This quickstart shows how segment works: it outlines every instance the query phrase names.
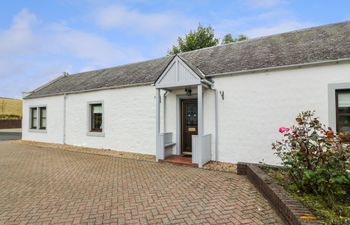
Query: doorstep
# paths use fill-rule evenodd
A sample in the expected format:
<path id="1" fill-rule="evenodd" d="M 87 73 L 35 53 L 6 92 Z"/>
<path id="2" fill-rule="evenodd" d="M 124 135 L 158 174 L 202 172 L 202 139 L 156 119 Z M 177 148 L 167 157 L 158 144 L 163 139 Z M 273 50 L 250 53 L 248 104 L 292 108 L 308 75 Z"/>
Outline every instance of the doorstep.
<path id="1" fill-rule="evenodd" d="M 198 167 L 198 164 L 194 163 L 192 163 L 192 157 L 190 156 L 176 155 L 172 155 L 170 156 L 169 156 L 163 160 L 159 160 L 159 162 L 164 163 L 170 163 L 176 165 L 182 165 L 194 167 Z"/>

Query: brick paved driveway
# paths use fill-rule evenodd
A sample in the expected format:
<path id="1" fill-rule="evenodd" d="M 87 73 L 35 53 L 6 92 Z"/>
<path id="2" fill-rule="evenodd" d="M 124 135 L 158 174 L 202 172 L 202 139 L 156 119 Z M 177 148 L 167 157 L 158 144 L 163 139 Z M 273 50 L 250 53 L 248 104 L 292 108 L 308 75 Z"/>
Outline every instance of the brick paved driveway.
<path id="1" fill-rule="evenodd" d="M 283 224 L 268 203 L 244 177 L 233 174 L 172 165 L 102 156 L 22 145 L 8 142 L 0 142 L 0 224 L 170 224 Z"/>

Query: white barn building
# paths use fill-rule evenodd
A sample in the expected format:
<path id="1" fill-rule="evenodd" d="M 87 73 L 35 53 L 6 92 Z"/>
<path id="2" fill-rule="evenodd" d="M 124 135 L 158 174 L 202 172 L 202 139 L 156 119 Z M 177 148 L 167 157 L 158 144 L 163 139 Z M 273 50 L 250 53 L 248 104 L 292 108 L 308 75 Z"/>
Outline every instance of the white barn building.
<path id="1" fill-rule="evenodd" d="M 279 163 L 271 148 L 271 143 L 281 137 L 277 129 L 282 126 L 290 126 L 294 121 L 295 116 L 302 111 L 315 110 L 320 119 L 336 130 L 350 131 L 350 22 L 340 23 L 269 36 L 236 43 L 207 48 L 132 64 L 94 71 L 62 76 L 25 95 L 23 111 L 23 140 L 27 140 L 117 150 L 156 155 L 158 161 L 173 155 L 183 155 L 192 156 L 192 162 L 200 166 L 211 160 L 226 162 L 254 162 Z"/>

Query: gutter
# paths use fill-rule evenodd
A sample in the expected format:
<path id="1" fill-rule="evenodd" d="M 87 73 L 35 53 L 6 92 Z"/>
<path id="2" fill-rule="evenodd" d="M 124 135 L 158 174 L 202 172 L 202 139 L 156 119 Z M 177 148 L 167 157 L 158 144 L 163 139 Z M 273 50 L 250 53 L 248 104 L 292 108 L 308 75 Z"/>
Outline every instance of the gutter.
<path id="1" fill-rule="evenodd" d="M 211 82 L 206 79 L 202 79 L 201 82 L 208 85 L 210 88 L 213 84 L 213 82 Z"/>
<path id="2" fill-rule="evenodd" d="M 229 72 L 217 73 L 206 75 L 206 77 L 215 77 L 224 76 L 237 75 L 251 73 L 266 72 L 280 70 L 291 69 L 295 69 L 307 67 L 316 66 L 320 66 L 324 64 L 338 64 L 350 62 L 350 58 L 345 58 L 343 59 L 329 60 L 314 62 L 308 63 L 296 64 L 281 66 L 268 67 L 264 68 L 245 70 L 233 72 Z"/>
<path id="3" fill-rule="evenodd" d="M 47 97 L 58 96 L 66 94 L 76 94 L 90 92 L 106 90 L 115 89 L 125 88 L 141 86 L 151 85 L 154 83 L 152 82 L 144 82 L 146 83 L 141 83 L 125 85 L 114 86 L 108 87 L 96 88 L 87 90 L 73 91 L 61 93 L 56 93 L 52 94 L 42 95 L 34 97 L 26 97 L 22 99 L 31 99 Z"/>

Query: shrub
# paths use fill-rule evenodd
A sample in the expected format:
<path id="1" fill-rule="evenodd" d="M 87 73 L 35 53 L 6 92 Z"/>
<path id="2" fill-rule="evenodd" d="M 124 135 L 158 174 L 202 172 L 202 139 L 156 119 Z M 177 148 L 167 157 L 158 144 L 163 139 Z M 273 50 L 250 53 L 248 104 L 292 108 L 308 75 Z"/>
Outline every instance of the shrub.
<path id="1" fill-rule="evenodd" d="M 21 119 L 21 116 L 12 114 L 0 114 L 0 119 L 3 120 L 14 120 Z"/>
<path id="2" fill-rule="evenodd" d="M 346 194 L 347 187 L 350 185 L 350 165 L 349 161 L 350 153 L 350 146 L 344 142 L 344 134 L 341 133 L 337 134 L 331 129 L 322 124 L 312 111 L 307 111 L 299 114 L 296 118 L 297 125 L 295 125 L 290 128 L 281 127 L 278 131 L 285 136 L 281 141 L 276 141 L 272 147 L 276 154 L 281 158 L 283 167 L 286 171 L 291 179 L 302 192 L 311 193 L 324 197 L 329 206 L 332 207 L 336 199 Z"/>

